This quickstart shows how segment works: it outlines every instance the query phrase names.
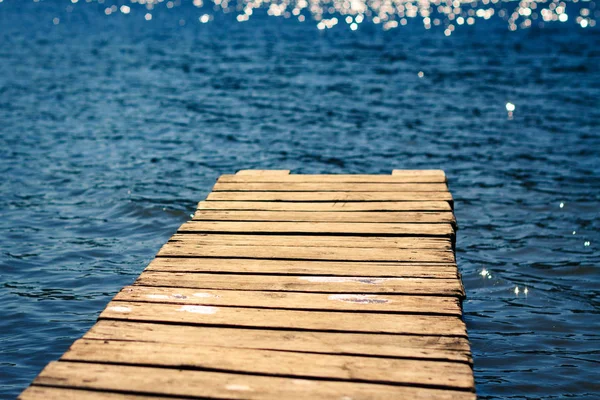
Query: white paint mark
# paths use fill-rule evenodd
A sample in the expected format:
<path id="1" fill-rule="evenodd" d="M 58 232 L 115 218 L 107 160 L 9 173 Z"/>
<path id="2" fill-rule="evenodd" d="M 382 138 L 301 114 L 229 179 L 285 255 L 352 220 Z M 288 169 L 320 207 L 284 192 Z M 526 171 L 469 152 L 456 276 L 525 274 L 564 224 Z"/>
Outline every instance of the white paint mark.
<path id="1" fill-rule="evenodd" d="M 131 311 L 131 309 L 130 307 L 118 306 L 112 306 L 108 308 L 108 309 L 112 311 L 126 313 Z"/>
<path id="2" fill-rule="evenodd" d="M 203 298 L 208 298 L 219 297 L 208 293 L 194 293 L 194 297 Z"/>
<path id="3" fill-rule="evenodd" d="M 380 278 L 358 277 L 301 277 L 299 279 L 315 283 L 352 283 L 375 284 L 379 284 L 391 280 L 388 278 Z M 399 279 L 398 277 L 394 279 Z"/>
<path id="4" fill-rule="evenodd" d="M 227 390 L 236 391 L 252 391 L 252 388 L 246 385 L 232 384 L 230 384 L 225 387 Z"/>
<path id="5" fill-rule="evenodd" d="M 333 295 L 328 296 L 328 300 L 333 300 L 352 303 L 363 304 L 383 304 L 391 302 L 386 299 L 382 299 L 375 295 L 363 295 L 341 294 Z"/>
<path id="6" fill-rule="evenodd" d="M 293 379 L 292 382 L 293 384 L 298 385 L 308 386 L 311 385 L 315 386 L 315 381 L 306 380 L 298 379 Z"/>
<path id="7" fill-rule="evenodd" d="M 182 311 L 201 314 L 215 314 L 217 311 L 217 307 L 199 306 L 185 305 L 181 307 L 176 311 Z"/>
<path id="8" fill-rule="evenodd" d="M 145 296 L 148 298 L 151 299 L 169 299 L 169 296 L 165 295 L 155 294 L 150 294 Z"/>

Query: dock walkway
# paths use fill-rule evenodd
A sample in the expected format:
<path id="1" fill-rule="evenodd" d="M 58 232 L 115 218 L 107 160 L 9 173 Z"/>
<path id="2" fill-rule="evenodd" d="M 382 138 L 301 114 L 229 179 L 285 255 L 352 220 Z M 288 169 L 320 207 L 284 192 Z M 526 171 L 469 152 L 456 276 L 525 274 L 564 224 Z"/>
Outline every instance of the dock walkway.
<path id="1" fill-rule="evenodd" d="M 286 171 L 245 171 L 221 176 L 205 201 L 200 202 L 192 220 L 183 224 L 133 284 L 122 289 L 101 314 L 97 323 L 60 358 L 44 369 L 19 399 L 116 399 L 199 398 L 222 399 L 327 399 L 348 400 L 371 399 L 475 399 L 471 354 L 461 307 L 464 291 L 457 268 L 454 251 L 455 231 L 452 197 L 447 188 L 444 171 L 434 170 L 416 171 L 396 170 L 390 175 L 293 175 Z"/>

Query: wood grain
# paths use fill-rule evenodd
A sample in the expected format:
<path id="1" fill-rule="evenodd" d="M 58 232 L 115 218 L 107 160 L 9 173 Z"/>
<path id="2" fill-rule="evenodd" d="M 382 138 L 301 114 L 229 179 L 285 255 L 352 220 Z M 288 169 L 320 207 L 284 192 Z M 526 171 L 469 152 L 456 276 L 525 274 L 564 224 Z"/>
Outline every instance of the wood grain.
<path id="1" fill-rule="evenodd" d="M 426 295 L 464 297 L 464 290 L 461 283 L 458 279 L 385 278 L 373 277 L 325 276 L 304 276 L 217 274 L 180 273 L 170 272 L 154 272 L 146 271 L 139 276 L 135 284 L 145 286 L 157 286 L 220 290 L 221 289 L 244 290 L 290 291 L 301 292 L 363 294 L 393 294 Z"/>
<path id="2" fill-rule="evenodd" d="M 136 395 L 104 391 L 87 390 L 68 388 L 62 388 L 43 386 L 30 386 L 17 398 L 20 400 L 33 400 L 37 399 L 52 400 L 146 400 L 169 399 L 185 399 L 182 397 L 174 397 L 150 396 Z"/>
<path id="3" fill-rule="evenodd" d="M 187 368 L 276 376 L 281 376 L 381 383 L 423 385 L 468 390 L 474 385 L 471 367 L 467 364 L 453 362 L 405 359 L 395 359 L 302 353 L 257 349 L 243 349 L 226 347 L 196 346 L 163 343 L 160 347 L 147 342 L 100 341 L 94 340 L 77 340 L 60 359 L 66 361 L 77 361 L 111 363 L 130 365 L 150 365 L 162 367 Z"/>
<path id="4" fill-rule="evenodd" d="M 452 244 L 450 238 L 440 237 L 387 237 L 367 236 L 363 237 L 357 236 L 350 238 L 343 236 L 321 236 L 299 235 L 277 235 L 227 234 L 187 234 L 174 234 L 169 241 L 176 242 L 194 243 L 200 245 L 233 245 L 262 246 L 267 247 L 274 246 L 319 247 L 364 248 L 377 248 L 380 252 L 384 248 L 409 249 L 421 249 L 452 250 Z"/>
<path id="5" fill-rule="evenodd" d="M 436 169 L 416 170 L 412 170 L 394 169 L 392 172 L 392 176 L 445 176 L 445 172 L 442 170 Z"/>
<path id="6" fill-rule="evenodd" d="M 380 249 L 366 248 L 319 247 L 277 246 L 258 246 L 214 245 L 196 244 L 192 242 L 167 242 L 158 252 L 157 256 L 184 256 L 238 258 L 271 259 L 337 260 L 356 261 L 441 262 L 454 262 L 454 252 L 446 250 L 441 251 L 429 249 L 397 249 L 389 248 L 384 251 Z"/>
<path id="7" fill-rule="evenodd" d="M 380 201 L 452 201 L 452 197 L 450 193 L 446 191 L 430 192 L 344 192 L 340 191 L 336 192 L 278 192 L 257 191 L 253 192 L 212 192 L 207 196 L 207 200 L 212 201 L 281 201 L 300 202 L 313 201 L 317 202 L 321 201 L 328 202 L 357 202 Z"/>
<path id="8" fill-rule="evenodd" d="M 222 221 L 261 221 L 300 222 L 304 221 L 323 222 L 342 222 L 349 223 L 353 222 L 364 223 L 455 223 L 453 212 L 347 212 L 343 213 L 337 212 L 306 212 L 284 211 L 227 211 L 205 210 L 197 210 L 192 220 Z"/>
<path id="9" fill-rule="evenodd" d="M 428 335 L 442 336 L 447 335 L 466 337 L 466 327 L 460 318 L 451 316 L 440 316 L 361 313 L 359 317 L 355 313 L 266 309 L 231 307 L 197 306 L 169 304 L 111 301 L 98 318 L 137 321 L 235 327 L 326 331 Z"/>
<path id="10" fill-rule="evenodd" d="M 454 361 L 470 363 L 471 359 L 467 337 L 447 336 L 420 336 L 410 335 L 300 331 L 293 331 L 266 329 L 252 329 L 183 325 L 169 325 L 147 322 L 134 322 L 119 320 L 100 320 L 83 337 L 87 339 L 153 342 L 159 345 L 163 343 L 176 343 L 194 346 L 216 346 L 255 349 L 264 349 L 330 354 L 361 355 L 400 358 L 410 358 Z"/>
<path id="11" fill-rule="evenodd" d="M 291 170 L 241 170 L 236 173 L 236 175 L 241 176 L 284 176 L 289 175 L 290 171 Z"/>
<path id="12" fill-rule="evenodd" d="M 448 315 L 461 316 L 462 312 L 458 298 L 451 297 L 417 296 L 329 294 L 284 292 L 223 290 L 199 290 L 184 288 L 152 287 L 140 286 L 126 286 L 115 296 L 113 300 L 159 303 L 222 306 L 307 310 L 407 313 L 416 313 L 434 315 Z"/>
<path id="13" fill-rule="evenodd" d="M 147 266 L 146 271 L 208 273 L 237 274 L 301 275 L 318 276 L 390 277 L 403 278 L 423 278 L 458 279 L 458 269 L 454 263 L 408 263 L 354 262 L 279 260 L 247 259 L 183 258 L 175 258 L 157 257 Z"/>
<path id="14" fill-rule="evenodd" d="M 244 182 L 240 183 L 234 182 L 217 182 L 212 189 L 213 192 L 231 191 L 254 192 L 356 192 L 447 192 L 449 187 L 444 183 L 359 183 L 337 182 L 318 183 L 306 182 Z"/>
<path id="15" fill-rule="evenodd" d="M 377 223 L 347 223 L 325 222 L 235 222 L 225 221 L 221 222 L 203 221 L 189 221 L 180 226 L 178 232 L 209 232 L 222 233 L 226 232 L 249 233 L 278 233 L 320 234 L 372 235 L 378 236 L 393 235 L 427 236 L 450 237 L 454 235 L 454 228 L 449 224 L 435 224 Z"/>
<path id="16" fill-rule="evenodd" d="M 411 174 L 380 175 L 350 174 L 326 174 L 312 175 L 296 174 L 292 175 L 284 174 L 251 174 L 221 175 L 217 182 L 228 183 L 261 182 L 268 182 L 291 183 L 295 182 L 312 183 L 392 183 L 446 183 L 446 177 L 442 170 L 437 173 Z"/>
<path id="17" fill-rule="evenodd" d="M 190 398 L 241 399 L 265 399 L 270 400 L 293 399 L 330 399 L 351 398 L 356 400 L 363 399 L 421 398 L 447 400 L 461 399 L 475 399 L 474 393 L 464 391 L 408 387 L 388 385 L 333 381 L 317 381 L 304 379 L 272 377 L 215 372 L 100 364 L 67 362 L 53 362 L 48 365 L 33 382 L 38 385 L 83 388 L 108 391 L 125 391 L 138 394 L 152 394 L 181 396 Z"/>
<path id="18" fill-rule="evenodd" d="M 451 207 L 447 201 L 376 201 L 350 202 L 340 201 L 318 202 L 288 202 L 266 201 L 216 201 L 202 201 L 198 203 L 198 209 L 209 210 L 254 210 L 277 211 L 313 211 L 336 212 L 373 211 L 452 211 Z"/>

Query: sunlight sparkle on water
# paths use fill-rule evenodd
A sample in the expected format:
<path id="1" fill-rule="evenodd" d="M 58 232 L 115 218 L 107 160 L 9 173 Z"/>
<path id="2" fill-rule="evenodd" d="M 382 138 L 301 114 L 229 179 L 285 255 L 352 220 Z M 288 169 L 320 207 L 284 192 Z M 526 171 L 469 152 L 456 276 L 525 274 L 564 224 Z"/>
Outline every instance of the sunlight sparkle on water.
<path id="1" fill-rule="evenodd" d="M 149 11 L 156 12 L 162 8 L 173 9 L 189 3 L 206 13 L 194 17 L 200 23 L 206 23 L 213 20 L 213 15 L 218 12 L 237 14 L 237 22 L 249 21 L 255 9 L 263 9 L 270 16 L 296 19 L 301 22 L 311 18 L 320 30 L 331 29 L 337 26 L 343 26 L 351 30 L 358 30 L 361 23 L 366 22 L 382 26 L 384 31 L 408 25 L 410 19 L 417 20 L 426 30 L 438 26 L 446 36 L 451 36 L 458 27 L 471 25 L 495 18 L 505 21 L 509 30 L 526 29 L 534 26 L 543 27 L 549 23 L 570 23 L 582 29 L 596 27 L 596 20 L 600 15 L 594 1 L 565 0 L 524 0 L 517 2 L 502 0 L 360 0 L 209 0 L 130 0 L 126 1 L 108 0 L 86 0 L 85 3 L 107 4 L 103 11 L 107 15 L 112 15 L 120 10 L 122 14 L 134 14 L 134 8 L 143 8 L 144 12 L 139 12 L 148 22 L 154 17 Z M 77 0 L 71 0 L 71 4 L 82 4 Z M 511 103 L 507 103 L 508 113 L 515 111 L 508 108 Z M 347 24 L 337 24 L 344 20 Z M 55 19 L 55 24 L 61 22 Z"/>

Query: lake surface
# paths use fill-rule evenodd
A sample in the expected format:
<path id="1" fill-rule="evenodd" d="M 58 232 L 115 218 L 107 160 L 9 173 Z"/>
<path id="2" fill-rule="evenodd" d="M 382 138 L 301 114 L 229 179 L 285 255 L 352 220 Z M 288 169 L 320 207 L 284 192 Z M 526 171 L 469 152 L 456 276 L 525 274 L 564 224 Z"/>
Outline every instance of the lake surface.
<path id="1" fill-rule="evenodd" d="M 250 12 L 227 6 L 157 3 L 152 9 L 133 3 L 4 0 L 0 6 L 0 300 L 0 398 L 15 398 L 48 362 L 57 358 L 91 326 L 108 301 L 122 286 L 132 283 L 161 246 L 190 215 L 220 174 L 247 168 L 290 169 L 295 173 L 390 173 L 392 169 L 437 168 L 446 170 L 460 228 L 457 245 L 458 261 L 468 295 L 463 307 L 474 354 L 477 390 L 480 398 L 600 398 L 600 349 L 600 31 L 594 24 L 599 15 L 594 2 L 558 3 L 475 2 L 429 14 L 395 1 L 392 13 L 383 1 L 368 9 L 355 2 L 336 2 L 312 9 L 268 5 Z"/>

